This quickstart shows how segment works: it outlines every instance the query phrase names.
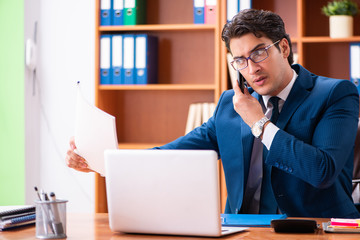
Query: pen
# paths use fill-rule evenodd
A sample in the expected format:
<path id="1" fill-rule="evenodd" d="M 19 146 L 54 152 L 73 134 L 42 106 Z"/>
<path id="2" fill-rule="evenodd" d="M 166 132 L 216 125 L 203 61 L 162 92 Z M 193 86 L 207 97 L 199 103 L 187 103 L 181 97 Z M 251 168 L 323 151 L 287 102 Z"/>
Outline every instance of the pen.
<path id="1" fill-rule="evenodd" d="M 52 212 L 53 213 L 52 218 L 52 224 L 54 231 L 55 229 L 55 234 L 59 235 L 64 234 L 64 231 L 60 217 L 58 207 L 56 201 L 56 197 L 54 192 L 51 192 L 50 195 Z"/>
<path id="2" fill-rule="evenodd" d="M 38 191 L 38 188 L 35 186 L 34 188 L 40 201 L 41 201 L 41 199 L 40 195 Z"/>
<path id="3" fill-rule="evenodd" d="M 42 213 L 43 223 L 43 227 L 46 235 L 48 235 L 47 222 L 46 224 L 47 220 L 45 214 L 45 210 L 42 205 L 41 203 L 42 201 L 41 195 L 40 195 L 37 187 L 35 186 L 34 188 L 38 196 L 40 203 L 39 201 L 39 206 L 40 210 Z"/>
<path id="4" fill-rule="evenodd" d="M 47 204 L 47 203 L 43 205 L 44 215 L 44 220 L 49 226 L 52 232 L 55 233 L 55 231 L 51 223 L 52 222 L 51 219 L 52 215 L 51 210 L 49 204 Z M 42 189 L 40 192 L 42 197 L 42 201 L 45 202 L 49 202 L 49 197 L 48 199 L 47 193 L 45 193 Z"/>

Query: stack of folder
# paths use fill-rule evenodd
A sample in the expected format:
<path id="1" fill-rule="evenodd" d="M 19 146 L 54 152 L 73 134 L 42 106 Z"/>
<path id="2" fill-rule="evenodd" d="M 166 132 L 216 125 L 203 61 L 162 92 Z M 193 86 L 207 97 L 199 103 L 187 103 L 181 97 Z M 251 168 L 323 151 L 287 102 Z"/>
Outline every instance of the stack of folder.
<path id="1" fill-rule="evenodd" d="M 35 223 L 35 213 L 36 211 L 35 206 L 31 205 L 26 205 L 22 206 L 0 206 L 0 231 L 2 231 L 19 227 L 27 225 L 31 225 Z"/>
<path id="2" fill-rule="evenodd" d="M 186 126 L 185 134 L 186 134 L 202 124 L 203 123 L 207 121 L 212 115 L 215 109 L 215 103 L 192 103 L 194 104 L 190 104 Z"/>
<path id="3" fill-rule="evenodd" d="M 194 0 L 194 23 L 197 24 L 215 24 L 216 22 L 216 15 L 217 7 L 216 0 Z"/>
<path id="4" fill-rule="evenodd" d="M 250 0 L 227 0 L 227 21 L 231 21 L 234 16 L 240 11 L 246 9 L 252 8 L 252 1 Z"/>
<path id="5" fill-rule="evenodd" d="M 144 34 L 116 34 L 112 35 L 102 35 L 100 41 L 100 84 L 145 84 L 156 83 L 158 78 L 158 39 L 157 37 Z"/>
<path id="6" fill-rule="evenodd" d="M 145 24 L 146 20 L 146 0 L 100 0 L 100 26 L 119 25 L 132 25 Z"/>
<path id="7" fill-rule="evenodd" d="M 325 232 L 329 232 L 346 233 L 360 233 L 360 219 L 354 219 L 336 218 L 331 218 L 331 221 L 323 223 L 323 228 Z"/>

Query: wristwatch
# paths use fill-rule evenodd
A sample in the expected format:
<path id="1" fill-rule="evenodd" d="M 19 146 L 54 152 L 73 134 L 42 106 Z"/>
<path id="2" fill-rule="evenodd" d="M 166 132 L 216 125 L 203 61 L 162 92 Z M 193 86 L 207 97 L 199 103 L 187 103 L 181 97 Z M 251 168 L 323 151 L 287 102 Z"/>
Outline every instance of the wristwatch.
<path id="1" fill-rule="evenodd" d="M 253 135 L 257 138 L 258 138 L 262 135 L 264 126 L 268 121 L 270 121 L 266 116 L 264 117 L 258 121 L 254 123 L 252 127 L 251 126 L 251 131 Z"/>

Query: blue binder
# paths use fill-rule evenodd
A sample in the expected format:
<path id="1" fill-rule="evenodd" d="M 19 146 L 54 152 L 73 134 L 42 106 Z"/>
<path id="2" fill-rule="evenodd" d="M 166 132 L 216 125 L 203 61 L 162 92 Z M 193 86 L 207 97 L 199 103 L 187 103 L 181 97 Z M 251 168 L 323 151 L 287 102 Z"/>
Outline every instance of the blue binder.
<path id="1" fill-rule="evenodd" d="M 122 78 L 123 78 L 122 74 L 123 62 L 123 56 L 122 52 L 123 44 L 123 36 L 121 35 L 112 35 L 112 83 L 115 84 L 123 84 Z"/>
<path id="2" fill-rule="evenodd" d="M 111 7 L 111 0 L 101 0 L 100 5 L 100 15 L 101 13 L 100 20 L 100 25 L 104 26 L 109 25 L 111 25 L 111 13 L 110 15 Z"/>
<path id="3" fill-rule="evenodd" d="M 287 218 L 287 214 L 221 214 L 221 216 L 222 226 L 233 227 L 270 227 L 271 223 L 271 220 L 278 219 L 283 219 Z"/>
<path id="4" fill-rule="evenodd" d="M 357 88 L 359 93 L 360 93 L 360 43 L 358 42 L 356 43 L 351 43 L 350 46 L 350 54 L 349 52 L 350 58 L 350 78 L 351 82 L 353 82 Z"/>
<path id="5" fill-rule="evenodd" d="M 136 49 L 135 51 L 136 55 L 135 60 L 135 67 L 136 77 L 135 84 L 143 84 L 156 83 L 158 78 L 158 38 L 154 36 L 150 36 L 146 34 L 136 34 L 135 45 Z"/>
<path id="6" fill-rule="evenodd" d="M 127 34 L 123 35 L 123 74 L 124 84 L 134 84 L 135 82 L 134 70 L 135 60 L 135 38 L 133 34 Z"/>
<path id="7" fill-rule="evenodd" d="M 123 25 L 123 18 L 124 20 L 123 14 L 124 4 L 124 0 L 111 0 L 113 1 L 112 6 L 112 21 L 113 19 L 112 25 Z"/>
<path id="8" fill-rule="evenodd" d="M 194 0 L 194 23 L 197 24 L 204 24 L 204 10 L 205 0 Z"/>
<path id="9" fill-rule="evenodd" d="M 112 38 L 111 40 L 111 35 L 102 35 L 100 38 L 100 84 L 110 84 L 112 83 L 111 74 L 111 44 Z"/>

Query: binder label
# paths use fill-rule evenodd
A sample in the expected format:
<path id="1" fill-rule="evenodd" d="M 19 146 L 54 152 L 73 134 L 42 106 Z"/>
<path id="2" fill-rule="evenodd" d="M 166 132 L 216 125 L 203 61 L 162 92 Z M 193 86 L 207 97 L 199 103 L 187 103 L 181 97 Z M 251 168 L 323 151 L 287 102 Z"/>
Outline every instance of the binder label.
<path id="1" fill-rule="evenodd" d="M 123 2 L 125 1 L 121 0 L 114 0 L 114 9 L 123 9 L 124 5 L 123 7 Z"/>
<path id="2" fill-rule="evenodd" d="M 109 0 L 101 0 L 101 7 L 99 7 L 103 10 L 112 8 L 111 7 L 111 1 Z"/>
<path id="3" fill-rule="evenodd" d="M 144 37 L 137 37 L 136 40 L 136 55 L 135 59 L 136 63 L 136 67 L 137 69 L 141 68 L 145 68 L 146 66 L 146 38 Z M 141 75 L 143 75 L 142 73 Z"/>
<path id="4" fill-rule="evenodd" d="M 101 38 L 100 45 L 101 50 L 100 55 L 100 68 L 105 69 L 106 69 L 110 68 L 110 38 L 108 37 L 103 37 L 105 38 Z"/>
<path id="5" fill-rule="evenodd" d="M 126 0 L 124 4 L 126 5 L 123 7 L 128 8 L 135 8 L 135 0 Z"/>
<path id="6" fill-rule="evenodd" d="M 125 37 L 124 40 L 124 46 L 127 46 L 125 47 L 124 48 L 124 68 L 134 68 L 134 38 L 132 37 Z"/>
<path id="7" fill-rule="evenodd" d="M 204 0 L 194 0 L 194 7 L 204 7 Z"/>

